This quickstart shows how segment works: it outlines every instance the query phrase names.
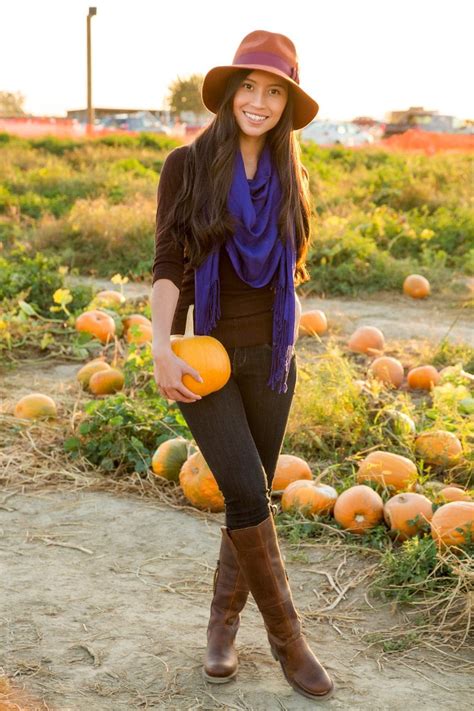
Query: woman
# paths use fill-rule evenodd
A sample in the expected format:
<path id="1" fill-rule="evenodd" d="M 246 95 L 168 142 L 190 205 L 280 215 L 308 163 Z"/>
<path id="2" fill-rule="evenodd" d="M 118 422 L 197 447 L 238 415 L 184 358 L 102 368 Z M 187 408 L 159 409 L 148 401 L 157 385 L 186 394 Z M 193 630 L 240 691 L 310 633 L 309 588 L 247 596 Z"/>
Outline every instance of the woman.
<path id="1" fill-rule="evenodd" d="M 279 660 L 286 679 L 295 690 L 309 698 L 329 698 L 334 684 L 310 649 L 302 633 L 277 540 L 270 499 L 271 487 L 298 375 L 294 347 L 297 330 L 295 285 L 310 278 L 304 264 L 309 244 L 310 206 L 306 172 L 299 159 L 299 147 L 292 132 L 312 121 L 319 105 L 300 88 L 295 46 L 286 36 L 257 30 L 244 37 L 230 66 L 213 67 L 206 75 L 202 90 L 203 102 L 216 117 L 191 145 L 172 150 L 163 167 L 159 182 L 152 301 L 154 376 L 162 396 L 175 400 L 224 496 L 226 519 L 214 581 L 203 676 L 212 683 L 228 682 L 238 672 L 234 641 L 243 608 L 250 590 L 262 615 L 274 659 Z M 202 382 L 198 372 L 172 353 L 169 334 L 184 333 L 187 310 L 194 302 L 194 335 L 210 335 L 220 340 L 227 349 L 232 366 L 231 378 L 223 388 L 202 398 L 181 383 L 185 373 Z"/>

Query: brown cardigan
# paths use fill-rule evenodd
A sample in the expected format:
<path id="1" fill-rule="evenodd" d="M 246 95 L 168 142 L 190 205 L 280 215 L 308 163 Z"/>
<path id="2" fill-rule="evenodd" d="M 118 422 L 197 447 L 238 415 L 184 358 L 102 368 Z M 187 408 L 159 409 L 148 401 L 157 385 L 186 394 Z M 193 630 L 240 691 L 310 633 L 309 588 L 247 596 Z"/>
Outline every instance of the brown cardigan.
<path id="1" fill-rule="evenodd" d="M 214 330 L 209 334 L 219 340 L 227 347 L 253 345 L 272 343 L 273 308 L 274 294 L 269 285 L 259 288 L 255 288 L 247 284 L 238 277 L 225 248 L 221 248 L 219 263 L 220 295 L 221 316 Z M 194 302 L 194 272 L 183 249 L 175 247 L 170 234 L 160 234 L 158 239 L 158 227 L 161 217 L 168 209 L 181 184 L 185 157 L 189 148 L 184 146 L 173 150 L 167 157 L 161 171 L 157 194 L 157 202 L 155 244 L 152 283 L 161 278 L 170 279 L 180 290 L 179 297 L 171 329 L 171 334 L 184 334 L 188 309 Z"/>

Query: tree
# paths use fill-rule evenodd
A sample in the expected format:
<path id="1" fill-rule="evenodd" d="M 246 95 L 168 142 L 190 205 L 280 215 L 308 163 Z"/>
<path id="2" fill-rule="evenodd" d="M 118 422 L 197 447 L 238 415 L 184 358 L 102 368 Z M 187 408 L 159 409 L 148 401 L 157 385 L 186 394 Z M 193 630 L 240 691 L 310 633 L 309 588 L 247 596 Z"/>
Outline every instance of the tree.
<path id="1" fill-rule="evenodd" d="M 201 89 L 204 77 L 200 74 L 195 74 L 183 79 L 179 77 L 169 85 L 169 91 L 168 102 L 172 112 L 179 115 L 181 111 L 191 111 L 198 115 L 208 113 L 201 99 Z"/>
<path id="2" fill-rule="evenodd" d="M 23 106 L 25 98 L 20 92 L 15 93 L 4 91 L 0 91 L 0 116 L 5 116 L 3 117 L 26 115 Z"/>

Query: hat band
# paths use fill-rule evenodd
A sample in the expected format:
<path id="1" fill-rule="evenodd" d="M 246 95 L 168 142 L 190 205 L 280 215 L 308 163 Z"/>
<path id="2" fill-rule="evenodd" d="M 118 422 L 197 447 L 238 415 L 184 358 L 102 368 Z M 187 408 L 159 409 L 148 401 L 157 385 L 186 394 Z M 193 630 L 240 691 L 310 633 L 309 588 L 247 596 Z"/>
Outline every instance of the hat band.
<path id="1" fill-rule="evenodd" d="M 268 52 L 253 52 L 239 55 L 234 58 L 233 64 L 260 64 L 266 66 L 271 66 L 282 71 L 286 74 L 298 84 L 299 84 L 299 77 L 297 65 L 292 67 L 278 55 Z"/>

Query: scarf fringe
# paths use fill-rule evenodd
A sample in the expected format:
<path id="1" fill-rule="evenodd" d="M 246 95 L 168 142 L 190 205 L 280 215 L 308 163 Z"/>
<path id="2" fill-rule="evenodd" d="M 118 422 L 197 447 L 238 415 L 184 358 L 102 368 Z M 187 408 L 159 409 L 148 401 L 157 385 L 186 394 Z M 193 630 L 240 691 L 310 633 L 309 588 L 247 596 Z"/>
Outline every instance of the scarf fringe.
<path id="1" fill-rule="evenodd" d="M 276 284 L 273 319 L 273 344 L 272 361 L 270 375 L 267 385 L 273 390 L 277 389 L 278 394 L 286 393 L 288 389 L 287 382 L 293 351 L 293 343 L 289 331 L 291 322 L 284 318 L 284 311 L 286 292 L 286 288 L 280 284 Z"/>
<path id="2" fill-rule="evenodd" d="M 202 314 L 196 322 L 196 333 L 202 335 L 208 335 L 216 326 L 221 315 L 220 304 L 220 286 L 218 278 L 209 286 L 209 296 L 205 311 Z"/>

